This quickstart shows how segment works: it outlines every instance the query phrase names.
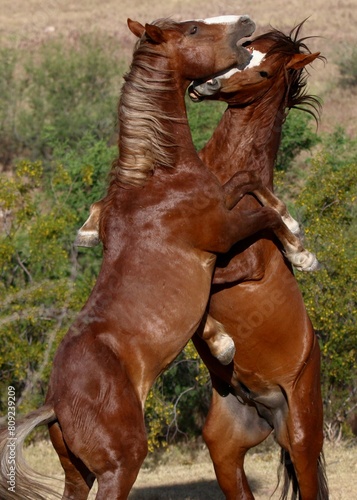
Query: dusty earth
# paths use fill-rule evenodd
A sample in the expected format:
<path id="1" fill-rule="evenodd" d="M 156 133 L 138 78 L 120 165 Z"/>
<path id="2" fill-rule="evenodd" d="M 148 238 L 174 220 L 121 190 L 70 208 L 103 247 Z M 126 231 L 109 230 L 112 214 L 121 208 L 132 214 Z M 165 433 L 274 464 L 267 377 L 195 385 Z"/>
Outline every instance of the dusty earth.
<path id="1" fill-rule="evenodd" d="M 134 500 L 224 500 L 224 496 L 219 488 L 215 478 L 213 467 L 206 449 L 203 445 L 201 450 L 195 454 L 183 452 L 174 447 L 169 449 L 159 462 L 154 464 L 150 454 L 142 467 L 129 499 Z M 355 480 L 357 473 L 357 445 L 350 443 L 332 445 L 327 443 L 325 447 L 325 454 L 330 492 L 330 500 L 352 500 L 357 498 L 357 484 Z M 256 500 L 278 500 L 280 491 L 274 492 L 277 482 L 277 468 L 279 460 L 279 450 L 274 444 L 266 448 L 251 452 L 248 456 L 246 462 L 246 472 Z M 26 453 L 29 463 L 44 474 L 58 477 L 61 469 L 57 458 L 50 444 L 44 442 L 29 446 Z M 55 482 L 57 489 L 62 492 L 63 480 Z M 90 495 L 90 500 L 94 500 L 96 489 L 95 484 Z"/>
<path id="2" fill-rule="evenodd" d="M 148 2 L 141 0 L 87 0 L 81 2 L 70 0 L 2 0 L 0 15 L 0 41 L 5 44 L 20 44 L 32 50 L 38 43 L 63 34 L 68 39 L 84 32 L 88 33 L 101 32 L 115 37 L 118 41 L 118 45 L 112 49 L 121 51 L 125 59 L 130 57 L 134 41 L 133 36 L 126 27 L 126 21 L 128 17 L 144 22 L 149 22 L 157 18 L 171 17 L 177 20 L 206 17 L 225 14 L 249 14 L 257 23 L 257 33 L 265 31 L 271 25 L 288 33 L 296 24 L 307 18 L 303 35 L 319 37 L 306 41 L 311 51 L 319 51 L 328 59 L 325 65 L 321 62 L 314 63 L 309 81 L 311 91 L 323 99 L 324 105 L 320 131 L 332 131 L 338 125 L 343 125 L 350 135 L 357 133 L 357 94 L 348 89 L 343 89 L 338 85 L 339 75 L 337 63 L 344 54 L 357 44 L 357 0 L 295 0 L 258 0 L 254 2 L 246 3 L 233 0 L 218 0 L 214 3 L 203 0 L 152 0 Z"/>

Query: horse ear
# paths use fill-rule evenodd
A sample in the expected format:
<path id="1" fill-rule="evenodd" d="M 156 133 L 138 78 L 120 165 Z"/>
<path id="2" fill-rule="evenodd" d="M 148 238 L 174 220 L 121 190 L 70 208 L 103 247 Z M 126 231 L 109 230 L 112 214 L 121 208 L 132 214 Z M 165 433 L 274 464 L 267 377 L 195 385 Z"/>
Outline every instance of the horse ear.
<path id="1" fill-rule="evenodd" d="M 162 29 L 155 25 L 150 24 L 146 24 L 145 27 L 146 34 L 149 39 L 153 42 L 159 44 L 165 42 L 166 40 L 164 33 Z"/>
<path id="2" fill-rule="evenodd" d="M 130 30 L 133 34 L 139 38 L 141 38 L 145 32 L 145 30 L 144 26 L 139 23 L 139 22 L 131 20 L 132 19 L 128 18 L 127 21 L 128 26 Z"/>
<path id="3" fill-rule="evenodd" d="M 287 69 L 293 69 L 297 70 L 301 69 L 307 65 L 312 63 L 320 54 L 320 52 L 316 52 L 318 53 L 308 54 L 296 54 L 291 58 L 289 62 L 286 66 Z"/>

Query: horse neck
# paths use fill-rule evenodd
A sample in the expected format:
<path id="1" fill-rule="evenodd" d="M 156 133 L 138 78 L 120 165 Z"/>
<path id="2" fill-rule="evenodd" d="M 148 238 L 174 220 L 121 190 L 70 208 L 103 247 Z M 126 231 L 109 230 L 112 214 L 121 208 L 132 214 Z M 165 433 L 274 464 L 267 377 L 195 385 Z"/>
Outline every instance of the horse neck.
<path id="1" fill-rule="evenodd" d="M 144 64 L 134 58 L 131 71 L 126 78 L 119 105 L 119 123 L 120 127 L 119 144 L 120 156 L 116 165 L 116 171 L 121 181 L 138 185 L 144 184 L 147 177 L 156 167 L 177 167 L 188 154 L 196 155 L 187 118 L 184 98 L 185 88 L 185 83 L 177 72 L 170 70 L 169 61 L 163 58 L 154 58 L 148 63 Z"/>
<path id="2" fill-rule="evenodd" d="M 281 92 L 272 92 L 271 97 L 267 95 L 262 99 L 252 104 L 244 106 L 228 106 L 219 124 L 210 140 L 200 153 L 201 159 L 217 176 L 222 183 L 226 182 L 237 170 L 253 170 L 258 171 L 264 185 L 273 188 L 273 175 L 275 162 L 280 143 L 282 126 L 285 118 L 285 105 Z"/>

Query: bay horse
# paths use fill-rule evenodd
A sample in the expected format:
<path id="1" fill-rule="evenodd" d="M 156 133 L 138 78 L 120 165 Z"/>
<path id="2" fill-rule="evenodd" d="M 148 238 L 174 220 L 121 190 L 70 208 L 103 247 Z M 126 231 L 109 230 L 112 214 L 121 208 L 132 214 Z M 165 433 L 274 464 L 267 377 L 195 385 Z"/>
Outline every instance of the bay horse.
<path id="1" fill-rule="evenodd" d="M 217 320 L 234 341 L 236 351 L 233 362 L 227 366 L 218 363 L 198 334 L 194 336 L 194 343 L 210 372 L 213 388 L 212 400 L 204 429 L 204 438 L 210 451 L 219 485 L 228 499 L 254 499 L 244 471 L 244 459 L 248 450 L 262 442 L 273 432 L 281 450 L 281 460 L 285 473 L 285 477 L 281 499 L 288 498 L 306 500 L 328 500 L 328 490 L 322 450 L 323 440 L 323 411 L 320 384 L 320 349 L 300 291 L 292 270 L 272 233 L 268 230 L 263 237 L 255 236 L 237 244 L 227 253 L 218 257 L 208 310 L 211 317 L 211 323 Z M 212 138 L 198 155 L 223 184 L 238 169 L 252 169 L 269 189 L 273 190 L 273 172 L 281 136 L 282 125 L 290 108 L 302 106 L 317 118 L 319 110 L 319 101 L 306 93 L 306 66 L 321 56 L 308 50 L 304 38 L 299 39 L 302 22 L 287 35 L 275 29 L 255 38 L 246 45 L 253 53 L 252 61 L 244 71 L 233 70 L 222 76 L 194 84 L 189 91 L 193 99 L 218 99 L 229 104 Z M 248 194 L 238 203 L 245 211 L 258 206 L 257 200 Z"/>
<path id="2" fill-rule="evenodd" d="M 2 500 L 44 500 L 55 493 L 37 478 L 21 457 L 25 437 L 38 425 L 48 424 L 50 437 L 65 473 L 64 499 L 86 500 L 95 479 L 98 483 L 97 499 L 123 500 L 127 498 L 148 450 L 144 418 L 144 404 L 152 384 L 182 350 L 199 326 L 207 305 L 217 253 L 226 252 L 237 241 L 265 228 L 279 230 L 284 224 L 276 209 L 260 206 L 247 211 L 236 210 L 235 206 L 244 193 L 255 188 L 254 175 L 236 175 L 222 186 L 214 175 L 200 160 L 193 145 L 186 114 L 184 98 L 189 83 L 223 71 L 237 64 L 246 65 L 251 57 L 250 51 L 237 45 L 238 40 L 253 33 L 255 26 L 248 16 L 230 16 L 216 19 L 176 23 L 167 19 L 144 25 L 128 19 L 128 26 L 138 40 L 130 70 L 125 79 L 119 105 L 119 156 L 113 165 L 107 194 L 103 202 L 100 219 L 100 236 L 103 243 L 103 260 L 97 281 L 86 303 L 60 344 L 55 356 L 45 404 L 16 423 L 16 438 L 10 439 L 16 458 L 16 491 L 9 491 L 6 479 L 10 475 L 7 452 L 9 437 L 7 428 L 1 432 L 1 467 L 0 496 Z"/>

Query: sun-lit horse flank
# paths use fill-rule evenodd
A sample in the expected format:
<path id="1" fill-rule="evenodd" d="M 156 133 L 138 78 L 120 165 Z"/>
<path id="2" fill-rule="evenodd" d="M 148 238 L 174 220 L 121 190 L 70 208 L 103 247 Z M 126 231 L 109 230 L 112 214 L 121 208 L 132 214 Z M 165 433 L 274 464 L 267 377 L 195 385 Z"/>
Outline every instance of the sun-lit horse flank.
<path id="1" fill-rule="evenodd" d="M 259 206 L 244 213 L 234 207 L 245 192 L 255 188 L 254 176 L 240 175 L 234 176 L 222 186 L 199 159 L 193 145 L 185 110 L 184 96 L 190 81 L 204 78 L 250 60 L 250 52 L 236 45 L 239 39 L 252 33 L 254 24 L 247 15 L 208 21 L 193 21 L 178 23 L 164 20 L 142 26 L 139 22 L 128 21 L 129 28 L 139 38 L 130 70 L 125 79 L 119 106 L 120 133 L 119 140 L 120 156 L 114 164 L 107 195 L 102 202 L 100 218 L 100 234 L 104 250 L 102 266 L 97 281 L 87 302 L 62 341 L 55 356 L 45 405 L 16 423 L 16 493 L 7 491 L 7 431 L 1 433 L 1 470 L 0 499 L 47 500 L 50 493 L 22 462 L 23 439 L 38 425 L 48 424 L 52 442 L 65 472 L 65 487 L 63 498 L 85 500 L 96 477 L 98 484 L 97 500 L 121 500 L 127 498 L 147 451 L 147 441 L 144 420 L 144 405 L 149 390 L 156 379 L 182 350 L 199 326 L 207 305 L 216 255 L 229 249 L 234 242 L 264 228 L 279 229 L 282 223 L 280 216 L 274 209 Z"/>
<path id="2" fill-rule="evenodd" d="M 208 314 L 221 323 L 234 340 L 236 351 L 233 363 L 225 367 L 216 362 L 199 336 L 195 336 L 194 343 L 210 371 L 213 385 L 213 397 L 204 430 L 204 436 L 212 458 L 219 483 L 227 499 L 254 499 L 244 471 L 244 458 L 247 451 L 261 442 L 273 431 L 276 439 L 282 448 L 281 458 L 285 473 L 282 498 L 309 500 L 328 500 L 328 492 L 322 452 L 323 436 L 323 413 L 320 386 L 320 349 L 290 265 L 284 257 L 271 233 L 266 232 L 265 237 L 253 237 L 234 246 L 229 253 L 218 257 Z M 305 44 L 306 39 L 299 39 L 302 23 L 287 35 L 275 30 L 255 38 L 248 46 L 254 56 L 249 66 L 242 72 L 233 71 L 226 77 L 210 79 L 207 83 L 198 82 L 190 91 L 194 99 L 210 96 L 228 103 L 228 107 L 210 141 L 200 153 L 202 159 L 223 183 L 237 170 L 251 168 L 260 176 L 264 184 L 272 190 L 273 184 L 273 171 L 281 136 L 281 129 L 289 108 L 301 106 L 317 116 L 319 105 L 317 99 L 306 94 L 306 66 L 319 57 L 319 53 L 311 53 Z M 245 196 L 239 204 L 246 210 L 259 205 L 252 196 Z"/>

